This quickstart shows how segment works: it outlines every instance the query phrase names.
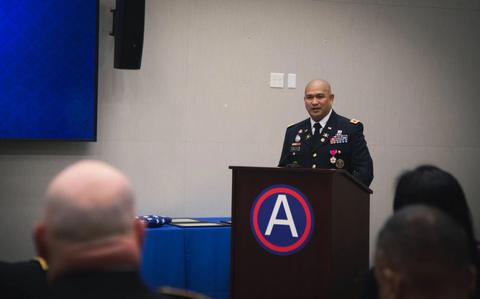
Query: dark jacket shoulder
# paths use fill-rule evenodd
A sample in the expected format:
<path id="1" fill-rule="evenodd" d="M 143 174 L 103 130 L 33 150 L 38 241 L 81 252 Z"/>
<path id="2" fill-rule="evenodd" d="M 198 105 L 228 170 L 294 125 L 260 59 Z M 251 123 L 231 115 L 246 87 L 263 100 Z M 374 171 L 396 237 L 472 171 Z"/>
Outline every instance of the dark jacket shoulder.
<path id="1" fill-rule="evenodd" d="M 287 127 L 287 131 L 294 131 L 310 127 L 310 119 L 308 118 L 306 119 L 301 121 L 290 125 Z"/>
<path id="2" fill-rule="evenodd" d="M 363 124 L 357 119 L 353 118 L 349 118 L 339 115 L 334 112 L 333 111 L 331 117 L 333 117 L 335 122 L 336 122 L 336 126 L 353 131 L 360 130 L 364 129 L 363 128 Z"/>

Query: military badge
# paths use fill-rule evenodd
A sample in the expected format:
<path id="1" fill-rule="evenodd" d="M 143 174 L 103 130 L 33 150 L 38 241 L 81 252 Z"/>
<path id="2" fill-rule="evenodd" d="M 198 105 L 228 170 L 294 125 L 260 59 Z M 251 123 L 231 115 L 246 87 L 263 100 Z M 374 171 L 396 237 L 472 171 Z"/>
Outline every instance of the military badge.
<path id="1" fill-rule="evenodd" d="M 343 168 L 345 164 L 343 160 L 341 159 L 337 159 L 335 164 L 338 169 L 342 169 Z"/>
<path id="2" fill-rule="evenodd" d="M 337 154 L 337 150 L 330 150 L 330 152 L 329 152 L 331 156 L 330 161 L 331 164 L 335 164 L 337 160 L 335 156 Z"/>
<path id="3" fill-rule="evenodd" d="M 301 137 L 297 134 L 295 138 L 295 142 L 299 142 L 301 139 Z"/>
<path id="4" fill-rule="evenodd" d="M 296 151 L 297 152 L 301 150 L 301 144 L 300 142 L 296 142 L 291 144 L 290 152 L 293 152 L 294 155 Z"/>
<path id="5" fill-rule="evenodd" d="M 342 130 L 338 130 L 336 134 L 330 140 L 330 144 L 337 144 L 348 143 L 348 135 L 346 134 L 342 134 Z"/>

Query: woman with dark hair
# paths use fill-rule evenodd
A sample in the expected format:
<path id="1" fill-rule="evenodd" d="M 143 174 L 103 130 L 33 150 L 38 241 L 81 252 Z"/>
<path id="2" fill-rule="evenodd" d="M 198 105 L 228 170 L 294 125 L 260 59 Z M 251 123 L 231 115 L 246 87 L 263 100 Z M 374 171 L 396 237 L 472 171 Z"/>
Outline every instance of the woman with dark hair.
<path id="1" fill-rule="evenodd" d="M 473 224 L 471 215 L 465 195 L 458 181 L 449 173 L 431 165 L 424 165 L 405 173 L 398 179 L 393 205 L 394 212 L 410 204 L 425 204 L 440 209 L 451 217 L 463 227 L 470 243 L 470 251 L 475 262 L 477 262 L 478 251 L 473 228 Z"/>
<path id="2" fill-rule="evenodd" d="M 429 165 L 422 165 L 413 170 L 403 173 L 399 178 L 397 182 L 393 205 L 393 211 L 396 212 L 402 208 L 414 204 L 422 204 L 432 206 L 444 212 L 461 225 L 466 233 L 472 261 L 475 265 L 477 270 L 477 282 L 476 291 L 472 298 L 480 298 L 480 263 L 479 254 L 475 238 L 472 219 L 466 198 L 462 189 L 458 181 L 449 173 L 437 167 Z M 371 269 L 365 280 L 360 298 L 369 299 L 378 298 L 378 287 Z"/>

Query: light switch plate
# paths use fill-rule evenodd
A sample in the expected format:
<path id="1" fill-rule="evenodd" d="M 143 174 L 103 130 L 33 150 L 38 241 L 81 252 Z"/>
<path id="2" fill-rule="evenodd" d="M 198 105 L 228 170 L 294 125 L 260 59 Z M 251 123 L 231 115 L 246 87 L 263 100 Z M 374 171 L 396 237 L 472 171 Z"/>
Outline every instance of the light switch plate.
<path id="1" fill-rule="evenodd" d="M 283 88 L 284 86 L 284 73 L 272 73 L 274 72 L 270 73 L 270 87 L 275 88 Z"/>
<path id="2" fill-rule="evenodd" d="M 293 89 L 297 88 L 296 87 L 296 74 L 290 73 L 289 73 L 287 77 L 287 84 L 288 88 Z"/>

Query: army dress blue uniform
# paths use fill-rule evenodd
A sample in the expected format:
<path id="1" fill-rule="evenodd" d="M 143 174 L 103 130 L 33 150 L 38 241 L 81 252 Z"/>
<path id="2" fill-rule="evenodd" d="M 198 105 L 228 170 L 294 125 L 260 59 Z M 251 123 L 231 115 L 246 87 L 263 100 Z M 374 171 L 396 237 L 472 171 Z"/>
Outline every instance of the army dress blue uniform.
<path id="1" fill-rule="evenodd" d="M 322 130 L 320 136 L 320 142 L 315 145 L 311 125 L 310 118 L 295 124 L 288 127 L 286 131 L 279 167 L 297 167 L 331 169 L 345 169 L 368 187 L 373 179 L 373 162 L 369 152 L 363 132 L 363 126 L 358 120 L 346 118 L 337 114 L 333 110 L 325 126 Z"/>
<path id="2" fill-rule="evenodd" d="M 176 297 L 167 296 L 156 293 L 146 286 L 137 270 L 133 269 L 127 270 L 118 269 L 114 270 L 110 269 L 86 269 L 83 271 L 78 271 L 64 274 L 55 280 L 51 286 L 51 295 L 50 299 L 139 299 L 171 299 Z"/>

